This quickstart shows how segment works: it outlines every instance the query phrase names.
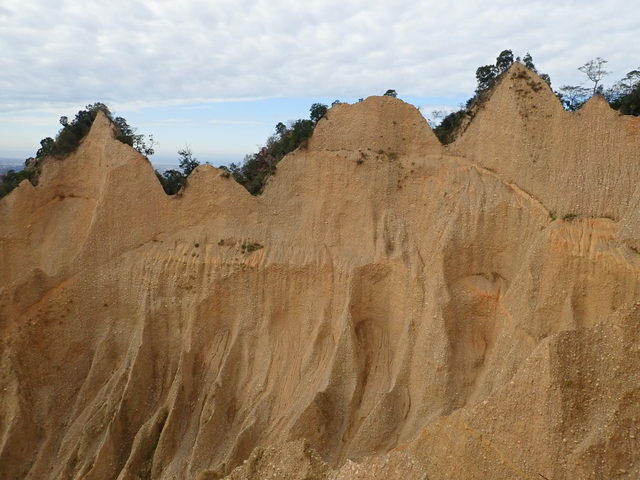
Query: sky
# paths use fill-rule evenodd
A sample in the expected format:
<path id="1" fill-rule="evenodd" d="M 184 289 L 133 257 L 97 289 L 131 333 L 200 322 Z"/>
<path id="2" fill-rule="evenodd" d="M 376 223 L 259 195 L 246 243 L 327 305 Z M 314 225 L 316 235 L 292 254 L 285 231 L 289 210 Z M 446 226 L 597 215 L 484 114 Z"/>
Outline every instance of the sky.
<path id="1" fill-rule="evenodd" d="M 530 52 L 539 71 L 550 74 L 554 88 L 567 84 L 589 84 L 577 67 L 598 56 L 608 60 L 606 86 L 640 65 L 637 44 L 640 31 L 640 10 L 622 0 L 592 1 L 492 1 L 460 0 L 453 2 L 422 0 L 185 0 L 177 1 L 99 0 L 3 0 L 0 4 L 0 158 L 26 158 L 35 154 L 41 138 L 56 135 L 60 115 L 72 117 L 82 107 L 100 100 L 144 134 L 153 134 L 157 144 L 152 161 L 159 164 L 176 162 L 177 151 L 188 145 L 197 159 L 217 165 L 243 159 L 244 155 L 256 151 L 274 131 L 275 124 L 306 117 L 313 102 L 329 104 L 336 99 L 349 102 L 395 88 L 400 98 L 417 106 L 427 116 L 432 110 L 456 108 L 474 93 L 476 67 L 494 62 L 501 50 L 508 49 L 521 56 Z"/>

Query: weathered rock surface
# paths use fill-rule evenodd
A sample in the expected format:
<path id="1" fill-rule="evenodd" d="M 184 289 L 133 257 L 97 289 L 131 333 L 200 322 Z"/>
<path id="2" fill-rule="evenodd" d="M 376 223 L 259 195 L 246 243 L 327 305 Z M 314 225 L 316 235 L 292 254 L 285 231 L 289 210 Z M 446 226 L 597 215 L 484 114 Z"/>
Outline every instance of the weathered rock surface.
<path id="1" fill-rule="evenodd" d="M 25 183 L 0 202 L 0 478 L 7 479 L 311 479 L 637 479 L 640 475 L 640 241 L 640 125 L 637 118 L 620 116 L 596 98 L 577 113 L 566 113 L 540 79 L 515 64 L 462 136 L 450 147 L 442 147 L 416 109 L 390 97 L 372 97 L 357 105 L 336 105 L 318 125 L 308 145 L 285 158 L 261 197 L 253 197 L 214 167 L 200 166 L 190 177 L 182 195 L 166 197 L 146 159 L 113 138 L 108 120 L 100 115 L 77 151 L 64 160 L 48 160 L 37 188 Z"/>

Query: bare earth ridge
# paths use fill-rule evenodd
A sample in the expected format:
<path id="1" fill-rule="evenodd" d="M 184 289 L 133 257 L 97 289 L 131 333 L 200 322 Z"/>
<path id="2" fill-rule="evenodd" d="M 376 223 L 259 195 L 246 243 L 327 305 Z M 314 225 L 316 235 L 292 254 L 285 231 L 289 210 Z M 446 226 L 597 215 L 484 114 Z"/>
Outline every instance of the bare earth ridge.
<path id="1" fill-rule="evenodd" d="M 47 160 L 38 187 L 25 182 L 0 202 L 0 479 L 298 479 L 559 480 L 640 479 L 640 120 L 618 114 L 596 97 L 577 113 L 566 112 L 540 78 L 517 64 L 510 69 L 456 143 L 443 148 L 416 108 L 390 97 L 372 97 L 354 105 L 335 105 L 318 124 L 309 144 L 286 157 L 260 197 L 253 197 L 216 167 L 200 166 L 193 172 L 182 195 L 166 197 L 147 159 L 114 139 L 110 122 L 100 114 L 79 149 L 64 160 Z"/>

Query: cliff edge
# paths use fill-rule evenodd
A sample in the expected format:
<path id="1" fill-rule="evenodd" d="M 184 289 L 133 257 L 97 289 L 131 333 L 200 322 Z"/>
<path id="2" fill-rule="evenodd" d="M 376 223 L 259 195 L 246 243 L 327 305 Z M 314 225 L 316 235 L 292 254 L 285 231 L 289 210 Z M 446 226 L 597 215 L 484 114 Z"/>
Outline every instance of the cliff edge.
<path id="1" fill-rule="evenodd" d="M 391 97 L 373 97 L 355 105 L 336 105 L 321 120 L 308 144 L 285 158 L 261 196 L 253 197 L 220 170 L 204 165 L 191 173 L 182 196 L 165 196 L 147 159 L 115 140 L 108 119 L 100 114 L 77 151 L 64 160 L 48 159 L 37 187 L 24 183 L 0 202 L 0 477 L 10 479 L 353 479 L 636 479 L 640 473 L 640 385 L 636 373 L 640 368 L 640 262 L 637 223 L 640 130 L 635 119 L 617 115 L 595 100 L 577 113 L 566 113 L 536 76 L 516 65 L 509 71 L 463 135 L 452 146 L 442 147 L 416 109 Z"/>

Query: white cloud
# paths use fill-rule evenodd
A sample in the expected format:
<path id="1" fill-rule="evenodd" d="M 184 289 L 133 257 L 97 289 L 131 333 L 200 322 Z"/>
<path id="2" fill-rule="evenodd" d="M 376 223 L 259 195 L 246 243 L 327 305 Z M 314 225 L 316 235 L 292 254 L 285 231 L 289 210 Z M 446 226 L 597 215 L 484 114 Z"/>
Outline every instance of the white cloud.
<path id="1" fill-rule="evenodd" d="M 37 0 L 4 0 L 0 20 L 0 111 L 40 107 L 44 104 L 81 104 L 99 101 L 147 105 L 254 97 L 303 96 L 361 97 L 394 88 L 401 94 L 423 96 L 454 96 L 473 92 L 475 67 L 492 62 L 499 51 L 508 47 L 521 55 L 530 50 L 539 69 L 550 74 L 555 84 L 574 83 L 581 77 L 575 68 L 597 55 L 608 59 L 613 79 L 638 66 L 634 47 L 640 26 L 640 17 L 630 12 L 628 2 L 610 0 L 606 3 L 591 1 L 508 1 L 478 2 L 467 0 L 454 2 L 418 1 L 311 0 L 304 2 L 289 0 L 186 0 L 182 2 L 113 0 L 106 2 L 91 0 L 84 2 Z"/>
<path id="2" fill-rule="evenodd" d="M 434 127 L 441 123 L 444 118 L 451 113 L 458 111 L 462 106 L 460 105 L 456 106 L 448 105 L 425 105 L 418 108 L 421 113 L 432 127 Z"/>

